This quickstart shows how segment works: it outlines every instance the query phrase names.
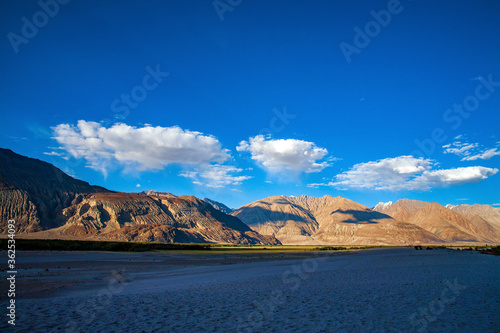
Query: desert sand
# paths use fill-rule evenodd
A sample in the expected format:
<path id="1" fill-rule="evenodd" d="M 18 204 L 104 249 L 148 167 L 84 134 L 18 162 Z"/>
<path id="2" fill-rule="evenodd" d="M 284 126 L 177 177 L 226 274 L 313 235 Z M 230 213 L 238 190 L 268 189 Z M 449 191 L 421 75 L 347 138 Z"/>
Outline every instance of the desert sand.
<path id="1" fill-rule="evenodd" d="M 5 318 L 0 324 L 0 331 L 37 332 L 500 332 L 500 258 L 471 251 L 455 251 L 446 249 L 417 251 L 412 248 L 385 248 L 350 252 L 279 254 L 233 255 L 198 255 L 177 253 L 24 252 L 18 252 L 17 259 L 19 265 L 16 326 L 13 331 Z M 6 289 L 5 272 L 2 272 L 2 288 Z"/>

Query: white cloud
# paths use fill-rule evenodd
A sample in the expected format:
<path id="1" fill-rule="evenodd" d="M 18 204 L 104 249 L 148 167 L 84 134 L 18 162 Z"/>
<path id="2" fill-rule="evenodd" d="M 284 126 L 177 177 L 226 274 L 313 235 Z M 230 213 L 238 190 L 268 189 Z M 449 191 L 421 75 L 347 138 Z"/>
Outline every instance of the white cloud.
<path id="1" fill-rule="evenodd" d="M 138 183 L 136 186 L 136 188 L 140 188 L 142 186 Z"/>
<path id="2" fill-rule="evenodd" d="M 451 144 L 444 145 L 443 148 L 445 148 L 444 153 L 449 154 L 454 154 L 460 156 L 467 156 L 471 154 L 471 151 L 478 147 L 478 143 L 465 143 L 458 141 L 455 142 Z"/>
<path id="3" fill-rule="evenodd" d="M 371 188 L 379 190 L 395 189 L 406 183 L 410 178 L 425 171 L 430 169 L 432 164 L 431 160 L 425 160 L 422 158 L 415 158 L 411 156 L 401 156 L 394 158 L 389 158 L 373 162 L 362 163 L 354 165 L 350 170 L 338 175 L 333 185 L 337 187 L 364 188 Z"/>
<path id="4" fill-rule="evenodd" d="M 471 161 L 479 159 L 486 160 L 491 158 L 497 155 L 500 155 L 500 150 L 499 152 L 497 148 L 491 148 L 493 149 L 488 149 L 481 152 L 475 155 L 469 156 L 462 158 L 462 161 Z"/>
<path id="5" fill-rule="evenodd" d="M 495 156 L 500 155 L 500 151 L 498 151 L 498 148 L 483 148 L 477 143 L 471 143 L 459 141 L 454 141 L 453 143 L 449 144 L 443 146 L 445 154 L 454 154 L 461 157 L 461 161 L 472 161 L 480 159 L 485 160 L 489 159 Z M 460 139 L 465 137 L 462 135 L 455 137 L 455 139 Z M 498 142 L 497 145 L 500 145 Z"/>
<path id="6" fill-rule="evenodd" d="M 66 160 L 70 159 L 63 153 L 61 153 L 54 151 L 50 151 L 52 152 L 43 152 L 43 154 L 50 156 L 55 156 L 60 157 Z"/>
<path id="7" fill-rule="evenodd" d="M 224 187 L 230 185 L 240 185 L 242 181 L 253 178 L 249 176 L 236 176 L 232 174 L 238 173 L 244 170 L 232 166 L 226 165 L 208 165 L 197 171 L 189 171 L 183 172 L 179 175 L 181 176 L 192 179 L 194 184 L 205 186 L 209 187 L 218 188 Z"/>
<path id="8" fill-rule="evenodd" d="M 443 187 L 468 183 L 476 183 L 489 177 L 497 173 L 499 169 L 494 169 L 478 166 L 451 169 L 431 170 L 435 163 L 428 159 L 418 158 L 411 156 L 401 156 L 394 158 L 390 158 L 364 163 L 356 164 L 349 170 L 336 176 L 336 180 L 328 183 L 316 184 L 310 184 L 309 187 L 327 186 L 331 186 L 342 189 L 352 188 L 396 191 L 403 190 L 428 190 L 435 187 Z"/>
<path id="9" fill-rule="evenodd" d="M 184 130 L 179 127 L 153 127 L 147 124 L 142 127 L 135 127 L 120 123 L 107 128 L 98 123 L 79 120 L 76 126 L 68 124 L 61 124 L 52 128 L 55 138 L 69 154 L 76 158 L 84 158 L 87 162 L 89 167 L 101 171 L 105 174 L 110 167 L 116 164 L 139 170 L 160 169 L 167 165 L 175 163 L 191 165 L 201 165 L 214 162 L 221 163 L 230 158 L 228 150 L 222 148 L 221 144 L 215 137 L 194 131 Z"/>
<path id="10" fill-rule="evenodd" d="M 489 177 L 495 175 L 499 170 L 480 166 L 473 166 L 471 167 L 463 167 L 459 168 L 429 171 L 424 172 L 422 175 L 409 182 L 410 186 L 414 184 L 414 189 L 423 189 L 421 190 L 429 189 L 433 187 L 440 187 L 470 183 L 477 183 L 488 178 Z"/>
<path id="11" fill-rule="evenodd" d="M 236 149 L 241 152 L 246 151 L 250 152 L 252 159 L 256 161 L 263 168 L 272 173 L 279 173 L 284 171 L 293 172 L 307 172 L 305 173 L 319 172 L 329 165 L 327 161 L 318 162 L 328 154 L 327 149 L 318 147 L 312 142 L 293 139 L 272 139 L 266 138 L 262 135 L 258 135 L 246 141 L 241 141 L 239 145 Z"/>

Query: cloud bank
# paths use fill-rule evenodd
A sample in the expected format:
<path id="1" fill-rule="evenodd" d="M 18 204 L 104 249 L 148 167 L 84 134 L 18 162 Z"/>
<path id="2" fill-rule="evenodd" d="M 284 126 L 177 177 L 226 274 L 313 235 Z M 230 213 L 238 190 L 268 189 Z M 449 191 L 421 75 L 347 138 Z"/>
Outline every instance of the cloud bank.
<path id="1" fill-rule="evenodd" d="M 444 187 L 469 183 L 477 183 L 497 173 L 499 169 L 494 169 L 480 166 L 476 166 L 457 168 L 436 170 L 432 170 L 434 164 L 430 159 L 417 158 L 410 156 L 401 156 L 394 158 L 388 158 L 376 161 L 356 164 L 349 170 L 336 176 L 335 181 L 327 183 L 313 184 L 308 185 L 311 187 L 326 186 L 330 186 L 342 189 L 364 189 L 398 191 L 405 190 L 429 190 L 436 187 Z"/>

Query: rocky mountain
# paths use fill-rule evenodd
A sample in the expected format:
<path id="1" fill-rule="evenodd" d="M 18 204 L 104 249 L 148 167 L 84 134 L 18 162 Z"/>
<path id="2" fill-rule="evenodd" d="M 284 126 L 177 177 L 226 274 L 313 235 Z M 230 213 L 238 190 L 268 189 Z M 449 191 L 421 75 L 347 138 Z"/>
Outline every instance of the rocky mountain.
<path id="1" fill-rule="evenodd" d="M 485 205 L 475 204 L 471 205 L 465 204 L 460 204 L 460 205 L 448 207 L 453 211 L 460 214 L 468 219 L 472 221 L 485 221 L 491 225 L 500 232 L 500 208 L 495 208 L 489 205 Z"/>
<path id="2" fill-rule="evenodd" d="M 383 213 L 401 221 L 409 221 L 412 215 L 419 210 L 424 208 L 428 203 L 426 202 L 414 200 L 405 199 L 401 199 L 394 203 L 390 201 L 386 203 L 381 202 L 374 207 L 374 210 Z"/>
<path id="3" fill-rule="evenodd" d="M 492 221 L 495 221 L 495 212 L 493 207 L 489 206 L 491 209 L 484 207 L 463 207 L 468 205 L 451 206 L 445 207 L 437 203 L 430 203 L 414 200 L 402 199 L 394 203 L 380 203 L 373 209 L 375 210 L 393 217 L 393 218 L 416 225 L 434 234 L 434 235 L 447 242 L 500 242 L 500 234 L 498 229 Z"/>
<path id="4" fill-rule="evenodd" d="M 283 244 L 394 244 L 441 243 L 442 240 L 425 230 L 413 224 L 398 221 L 387 215 L 373 210 L 351 200 L 340 197 L 335 198 L 327 195 L 320 198 L 304 196 L 297 197 L 275 196 L 256 201 L 241 207 L 232 213 L 260 234 L 274 236 Z"/>
<path id="5" fill-rule="evenodd" d="M 147 191 L 142 191 L 137 194 L 151 196 L 164 197 L 177 198 L 178 196 L 168 192 L 159 191 L 151 190 L 145 190 Z"/>
<path id="6" fill-rule="evenodd" d="M 213 206 L 214 208 L 219 210 L 227 214 L 230 214 L 235 210 L 230 208 L 224 204 L 214 200 L 212 200 L 208 198 L 204 198 L 203 200 Z"/>
<path id="7" fill-rule="evenodd" d="M 49 163 L 16 154 L 9 150 L 1 149 L 0 154 L 0 214 L 2 233 L 7 233 L 6 224 L 9 219 L 16 220 L 18 234 L 40 232 L 41 236 L 50 238 L 101 239 L 137 241 L 189 242 L 232 243 L 247 244 L 280 244 L 275 238 L 260 235 L 251 229 L 237 218 L 219 211 L 204 201 L 191 196 L 174 197 L 155 192 L 150 195 L 130 193 L 113 192 L 70 177 Z"/>
<path id="8" fill-rule="evenodd" d="M 255 244 L 279 244 L 271 237 L 264 237 L 253 231 L 237 218 L 219 211 L 204 201 L 192 196 L 182 196 L 177 198 L 162 196 L 147 196 L 130 193 L 101 193 L 78 198 L 74 205 L 64 209 L 63 214 L 68 219 L 64 226 L 54 231 L 75 236 L 95 235 L 99 238 L 135 241 L 192 242 Z"/>

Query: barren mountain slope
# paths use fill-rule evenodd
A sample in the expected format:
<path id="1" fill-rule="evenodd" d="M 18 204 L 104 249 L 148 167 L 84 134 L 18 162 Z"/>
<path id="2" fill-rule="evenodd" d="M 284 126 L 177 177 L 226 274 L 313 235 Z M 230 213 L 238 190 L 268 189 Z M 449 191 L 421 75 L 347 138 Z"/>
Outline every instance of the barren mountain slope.
<path id="1" fill-rule="evenodd" d="M 489 242 L 494 241 L 489 237 L 485 236 L 494 231 L 489 224 L 476 225 L 463 216 L 454 212 L 447 208 L 437 203 L 433 202 L 418 211 L 410 218 L 409 222 L 417 225 L 429 231 L 439 237 L 448 242 L 467 241 L 472 241 Z"/>
<path id="2" fill-rule="evenodd" d="M 414 224 L 419 226 L 448 242 L 472 241 L 483 242 L 500 242 L 500 234 L 495 226 L 483 217 L 487 216 L 493 221 L 497 221 L 494 209 L 492 206 L 480 207 L 482 205 L 475 205 L 476 207 L 460 205 L 450 209 L 436 203 L 430 203 L 414 200 L 402 199 L 394 203 L 380 203 L 373 209 L 385 213 L 396 219 Z"/>
<path id="3" fill-rule="evenodd" d="M 244 206 L 232 213 L 255 230 L 264 235 L 273 235 L 284 244 L 402 244 L 425 243 L 441 243 L 440 239 L 417 226 L 395 220 L 389 216 L 372 210 L 367 207 L 348 199 L 340 197 L 335 198 L 328 195 L 320 198 L 304 196 L 296 197 L 279 196 L 266 198 Z"/>
<path id="4" fill-rule="evenodd" d="M 178 198 L 159 196 L 147 196 L 130 193 L 100 193 L 85 197 L 81 197 L 76 204 L 65 209 L 63 213 L 67 218 L 67 223 L 56 231 L 65 234 L 84 237 L 88 235 L 94 235 L 98 238 L 127 240 L 132 241 L 144 241 L 148 240 L 174 242 L 180 241 L 187 242 L 231 243 L 248 244 L 278 244 L 275 240 L 259 235 L 235 217 L 220 212 L 204 201 L 192 196 L 182 196 Z"/>
<path id="5" fill-rule="evenodd" d="M 494 233 L 495 235 L 496 242 L 500 242 L 500 209 L 487 205 L 474 204 L 472 205 L 463 204 L 455 206 L 449 209 L 463 216 L 472 222 L 476 226 L 478 227 L 480 231 L 482 236 L 486 238 Z M 492 228 L 488 227 L 491 226 Z"/>
<path id="6" fill-rule="evenodd" d="M 284 244 L 307 244 L 313 240 L 312 235 L 316 232 L 318 225 L 313 215 L 307 210 L 291 202 L 288 197 L 282 196 L 274 196 L 257 201 L 243 206 L 233 212 L 232 215 L 237 217 L 257 232 L 263 235 L 273 235 Z"/>
<path id="7" fill-rule="evenodd" d="M 374 207 L 374 210 L 383 213 L 392 217 L 397 220 L 402 221 L 409 221 L 412 215 L 429 204 L 428 202 L 406 199 L 401 199 L 394 203 L 390 202 L 386 203 L 380 203 Z"/>
<path id="8" fill-rule="evenodd" d="M 464 216 L 467 218 L 471 219 L 477 216 L 483 219 L 491 224 L 495 226 L 500 227 L 500 208 L 495 208 L 489 205 L 485 205 L 475 204 L 471 205 L 465 204 L 460 204 L 462 205 L 452 206 L 451 210 Z"/>

